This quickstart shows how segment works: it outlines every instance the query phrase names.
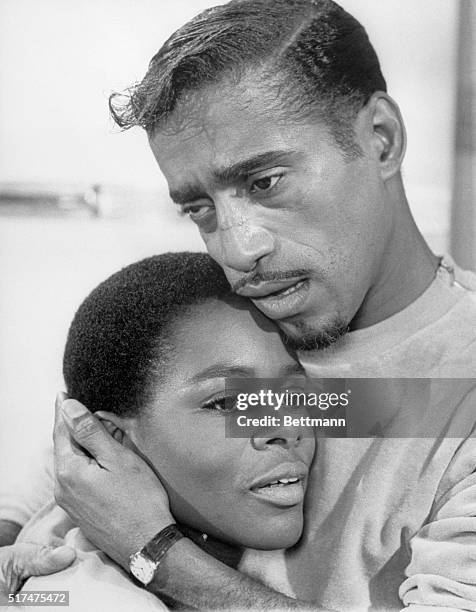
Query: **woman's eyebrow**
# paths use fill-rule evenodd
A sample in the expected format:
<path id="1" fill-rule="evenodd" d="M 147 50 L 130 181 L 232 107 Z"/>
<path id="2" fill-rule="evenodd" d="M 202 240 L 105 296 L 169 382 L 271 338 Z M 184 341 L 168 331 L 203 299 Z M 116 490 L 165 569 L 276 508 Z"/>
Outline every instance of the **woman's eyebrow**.
<path id="1" fill-rule="evenodd" d="M 256 378 L 256 371 L 254 368 L 242 366 L 238 366 L 234 364 L 227 364 L 222 362 L 220 363 L 212 364 L 194 375 L 190 380 L 192 384 L 206 380 L 216 378 Z M 280 377 L 283 377 L 293 375 L 304 375 L 304 370 L 299 363 L 294 363 L 285 366 L 280 369 Z"/>
<path id="2" fill-rule="evenodd" d="M 252 368 L 240 366 L 232 364 L 226 364 L 222 363 L 212 364 L 191 377 L 190 381 L 193 383 L 201 382 L 205 380 L 216 378 L 228 378 L 237 377 L 242 378 L 246 377 L 253 378 L 256 371 Z"/>

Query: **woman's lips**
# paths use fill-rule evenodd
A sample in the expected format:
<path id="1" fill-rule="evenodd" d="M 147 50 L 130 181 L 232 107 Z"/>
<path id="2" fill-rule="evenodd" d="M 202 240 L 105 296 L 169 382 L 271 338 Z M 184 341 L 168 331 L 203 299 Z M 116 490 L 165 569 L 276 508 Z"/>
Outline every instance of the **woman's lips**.
<path id="1" fill-rule="evenodd" d="M 263 501 L 284 507 L 294 506 L 303 502 L 305 489 L 304 488 L 304 480 L 297 478 L 284 483 L 279 481 L 275 483 L 259 487 L 253 487 L 250 492 Z"/>
<path id="2" fill-rule="evenodd" d="M 300 462 L 277 466 L 253 482 L 250 487 L 251 493 L 262 500 L 277 505 L 285 507 L 292 506 L 300 503 L 304 500 L 305 485 L 308 469 L 304 463 Z"/>
<path id="3" fill-rule="evenodd" d="M 281 290 L 262 296 L 250 297 L 258 309 L 266 316 L 272 319 L 282 319 L 290 317 L 299 313 L 303 306 L 308 296 L 310 285 L 309 279 L 300 279 L 290 286 L 286 287 Z"/>

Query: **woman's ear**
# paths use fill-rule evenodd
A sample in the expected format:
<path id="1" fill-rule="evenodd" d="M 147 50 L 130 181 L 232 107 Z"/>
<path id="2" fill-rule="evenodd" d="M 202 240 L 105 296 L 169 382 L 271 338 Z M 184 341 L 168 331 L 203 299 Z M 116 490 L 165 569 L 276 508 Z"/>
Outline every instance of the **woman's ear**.
<path id="1" fill-rule="evenodd" d="M 406 148 L 406 133 L 402 117 L 398 106 L 389 95 L 384 92 L 375 92 L 372 96 L 367 104 L 372 135 L 372 145 L 379 161 L 382 179 L 385 181 L 391 178 L 400 171 Z"/>
<path id="2" fill-rule="evenodd" d="M 95 415 L 113 438 L 125 447 L 133 451 L 138 455 L 157 473 L 154 466 L 149 460 L 146 455 L 141 449 L 141 444 L 137 439 L 137 431 L 135 428 L 136 420 L 131 417 L 121 417 L 114 413 L 106 411 L 95 411 Z"/>
<path id="3" fill-rule="evenodd" d="M 141 445 L 137 438 L 137 431 L 135 427 L 136 423 L 135 419 L 131 417 L 121 417 L 114 413 L 106 411 L 98 411 L 94 413 L 111 436 L 122 445 L 136 453 L 154 469 L 145 455 L 141 450 Z"/>
<path id="4" fill-rule="evenodd" d="M 127 445 L 128 439 L 127 425 L 124 419 L 113 413 L 106 411 L 96 411 L 95 415 L 113 438 L 122 444 Z"/>

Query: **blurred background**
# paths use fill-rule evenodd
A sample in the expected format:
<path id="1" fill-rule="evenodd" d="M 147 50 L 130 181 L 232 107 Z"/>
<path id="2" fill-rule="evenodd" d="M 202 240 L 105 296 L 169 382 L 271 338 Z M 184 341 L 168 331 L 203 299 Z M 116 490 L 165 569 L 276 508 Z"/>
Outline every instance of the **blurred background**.
<path id="1" fill-rule="evenodd" d="M 55 391 L 62 389 L 61 360 L 67 328 L 80 301 L 100 281 L 120 267 L 142 257 L 167 250 L 204 249 L 194 225 L 179 217 L 169 202 L 165 183 L 148 148 L 145 133 L 138 129 L 123 133 L 114 128 L 106 110 L 108 95 L 142 78 L 150 58 L 173 30 L 202 9 L 218 2 L 210 0 L 25 0 L 0 0 L 0 481 L 2 488 L 21 478 L 26 465 L 50 439 Z M 476 268 L 476 219 L 471 199 L 474 179 L 474 32 L 475 2 L 468 0 L 341 0 L 341 4 L 363 22 L 379 55 L 391 94 L 401 106 L 409 141 L 404 173 L 408 196 L 418 224 L 436 253 L 450 252 L 463 267 Z"/>

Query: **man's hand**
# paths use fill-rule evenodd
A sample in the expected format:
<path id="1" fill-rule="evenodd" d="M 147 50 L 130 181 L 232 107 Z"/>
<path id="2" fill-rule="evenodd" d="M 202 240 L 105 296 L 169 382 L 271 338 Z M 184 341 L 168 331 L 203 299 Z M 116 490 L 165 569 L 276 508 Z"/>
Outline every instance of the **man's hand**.
<path id="1" fill-rule="evenodd" d="M 56 548 L 23 543 L 0 547 L 0 603 L 8 603 L 8 594 L 18 591 L 26 579 L 32 576 L 37 576 L 55 573 L 71 565 L 75 558 L 75 550 L 66 546 Z"/>
<path id="2" fill-rule="evenodd" d="M 96 417 L 91 414 L 83 405 L 60 394 L 57 398 L 54 435 L 55 455 L 55 496 L 58 503 L 81 529 L 88 539 L 128 571 L 129 556 L 147 543 L 155 534 L 168 525 L 175 522 L 170 512 L 167 494 L 155 473 L 138 455 L 115 440 Z"/>
<path id="3" fill-rule="evenodd" d="M 57 400 L 54 437 L 55 445 L 56 498 L 59 505 L 64 508 L 91 541 L 127 570 L 130 554 L 141 548 L 159 531 L 174 521 L 170 513 L 167 495 L 154 472 L 139 456 L 116 441 L 87 409 L 78 402 L 60 396 Z M 170 548 L 161 564 L 162 570 L 147 587 L 160 597 L 166 596 L 186 607 L 201 609 L 228 609 L 232 608 L 318 610 L 308 603 L 291 599 L 230 568 L 201 550 L 190 540 L 184 538 Z"/>

